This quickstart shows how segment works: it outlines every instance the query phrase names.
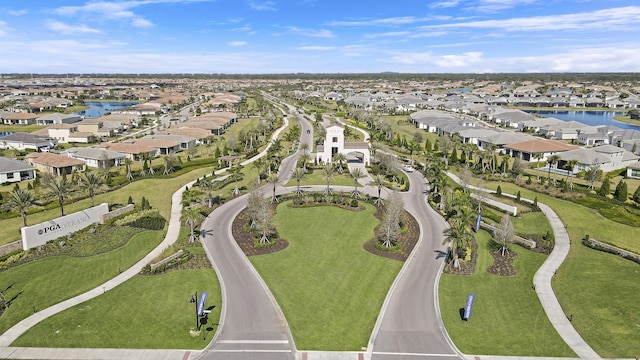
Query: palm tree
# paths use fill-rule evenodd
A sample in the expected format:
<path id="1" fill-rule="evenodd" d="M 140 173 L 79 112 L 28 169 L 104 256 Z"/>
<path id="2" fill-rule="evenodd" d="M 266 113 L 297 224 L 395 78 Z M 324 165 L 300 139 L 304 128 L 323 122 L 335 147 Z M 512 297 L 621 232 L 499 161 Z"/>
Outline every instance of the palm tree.
<path id="1" fill-rule="evenodd" d="M 345 155 L 341 153 L 337 153 L 333 155 L 333 161 L 338 163 L 338 167 L 337 168 L 339 173 L 342 174 L 344 170 L 343 165 L 343 161 L 344 163 L 347 159 Z"/>
<path id="2" fill-rule="evenodd" d="M 354 190 L 352 194 L 352 197 L 359 198 L 358 185 L 358 180 L 361 178 L 365 177 L 365 173 L 363 172 L 361 168 L 357 167 L 350 171 L 351 176 L 354 180 Z"/>
<path id="3" fill-rule="evenodd" d="M 63 176 L 57 177 L 48 176 L 48 178 L 46 181 L 46 185 L 49 194 L 56 198 L 57 198 L 60 208 L 60 216 L 64 216 L 64 201 L 65 197 L 70 190 L 70 184 L 67 179 Z"/>
<path id="4" fill-rule="evenodd" d="M 30 190 L 25 190 L 20 188 L 16 188 L 10 193 L 11 197 L 7 200 L 10 207 L 19 211 L 22 217 L 23 222 L 23 226 L 27 226 L 27 210 L 33 205 L 34 199 L 33 195 Z"/>
<path id="5" fill-rule="evenodd" d="M 81 181 L 86 187 L 89 193 L 91 200 L 91 205 L 93 208 L 94 204 L 95 190 L 99 188 L 102 184 L 102 175 L 91 171 L 85 171 L 81 176 Z"/>
<path id="6" fill-rule="evenodd" d="M 276 196 L 276 187 L 280 180 L 280 179 L 277 174 L 277 173 L 273 172 L 267 179 L 268 183 L 272 185 L 272 196 L 271 203 L 275 202 L 279 202 Z"/>
<path id="7" fill-rule="evenodd" d="M 299 159 L 302 164 L 303 169 L 306 171 L 307 169 L 306 165 L 311 159 L 311 158 L 310 154 L 306 153 L 302 153 L 299 157 Z"/>
<path id="8" fill-rule="evenodd" d="M 211 208 L 212 206 L 212 198 L 211 193 L 213 189 L 213 180 L 210 179 L 206 177 L 204 177 L 202 182 L 201 183 L 201 187 L 206 191 L 207 195 L 208 207 Z"/>
<path id="9" fill-rule="evenodd" d="M 127 180 L 133 180 L 133 176 L 131 171 L 131 167 L 132 161 L 129 157 L 127 157 L 124 159 L 124 163 L 125 165 L 127 170 L 127 174 L 126 175 Z"/>
<path id="10" fill-rule="evenodd" d="M 297 183 L 297 188 L 295 192 L 295 194 L 300 195 L 302 195 L 302 191 L 300 189 L 300 183 L 304 178 L 306 176 L 306 172 L 305 169 L 301 168 L 296 168 L 292 170 L 291 174 L 291 178 L 293 178 Z"/>
<path id="11" fill-rule="evenodd" d="M 184 223 L 190 227 L 190 237 L 188 243 L 192 243 L 195 242 L 194 228 L 198 217 L 200 215 L 199 211 L 195 208 L 191 207 L 186 207 L 182 212 L 182 218 Z"/>
<path id="12" fill-rule="evenodd" d="M 175 157 L 173 156 L 164 156 L 163 159 L 164 164 L 164 168 L 163 175 L 168 175 L 169 173 L 174 171 L 175 162 Z"/>
<path id="13" fill-rule="evenodd" d="M 380 175 L 376 175 L 374 179 L 374 184 L 377 188 L 378 192 L 378 196 L 374 203 L 379 207 L 379 206 L 383 204 L 383 202 L 381 198 L 381 192 L 382 188 L 384 185 L 384 177 Z"/>
<path id="14" fill-rule="evenodd" d="M 299 147 L 300 151 L 302 151 L 303 154 L 308 154 L 310 147 L 308 143 L 301 143 Z"/>
<path id="15" fill-rule="evenodd" d="M 450 228 L 446 229 L 443 233 L 446 237 L 443 244 L 451 243 L 451 248 L 450 255 L 454 264 L 454 268 L 459 268 L 459 256 L 458 258 L 459 249 L 466 247 L 471 240 L 472 236 L 468 228 L 461 222 L 455 222 Z"/>
<path id="16" fill-rule="evenodd" d="M 261 175 L 263 174 L 263 170 L 265 166 L 265 160 L 262 158 L 257 158 L 259 159 L 255 159 L 252 163 L 253 167 L 254 167 L 257 169 L 258 173 L 258 183 L 260 183 L 261 179 Z"/>
<path id="17" fill-rule="evenodd" d="M 335 174 L 335 170 L 332 164 L 328 163 L 327 162 L 322 169 L 323 176 L 327 179 L 326 180 L 327 187 L 325 192 L 327 201 L 328 203 L 329 195 L 331 195 L 330 184 L 331 177 Z"/>
<path id="18" fill-rule="evenodd" d="M 552 155 L 547 159 L 548 169 L 548 175 L 547 184 L 550 184 L 550 177 L 551 167 L 557 164 L 560 159 L 560 156 L 558 155 Z M 554 187 L 556 184 L 556 180 L 555 171 L 554 174 Z"/>
<path id="19" fill-rule="evenodd" d="M 569 188 L 572 189 L 572 182 L 573 176 L 569 177 L 571 176 L 576 165 L 578 165 L 579 161 L 575 159 L 571 159 L 566 162 L 564 167 L 567 171 L 567 180 L 569 183 Z"/>

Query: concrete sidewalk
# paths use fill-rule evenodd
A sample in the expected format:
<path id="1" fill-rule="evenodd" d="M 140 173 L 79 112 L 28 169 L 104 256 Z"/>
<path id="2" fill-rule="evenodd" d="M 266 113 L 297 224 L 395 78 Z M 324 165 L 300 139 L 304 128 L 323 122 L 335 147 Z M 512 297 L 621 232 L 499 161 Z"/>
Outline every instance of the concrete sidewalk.
<path id="1" fill-rule="evenodd" d="M 551 282 L 553 276 L 560 267 L 567 256 L 569 252 L 570 244 L 570 239 L 564 225 L 556 213 L 548 206 L 538 201 L 538 205 L 549 221 L 554 233 L 555 241 L 555 245 L 551 253 L 538 270 L 534 276 L 533 284 L 540 301 L 550 321 L 558 333 L 565 342 L 580 358 L 593 359 L 599 359 L 600 357 L 584 340 L 572 325 L 567 316 L 562 309 L 552 288 Z M 447 172 L 447 175 L 457 183 L 462 185 L 462 181 L 453 173 Z M 469 186 L 469 188 L 477 191 L 492 192 L 486 189 L 473 186 Z M 521 199 L 532 203 L 533 201 L 529 199 Z M 504 196 L 515 197 L 509 194 L 503 194 Z"/>

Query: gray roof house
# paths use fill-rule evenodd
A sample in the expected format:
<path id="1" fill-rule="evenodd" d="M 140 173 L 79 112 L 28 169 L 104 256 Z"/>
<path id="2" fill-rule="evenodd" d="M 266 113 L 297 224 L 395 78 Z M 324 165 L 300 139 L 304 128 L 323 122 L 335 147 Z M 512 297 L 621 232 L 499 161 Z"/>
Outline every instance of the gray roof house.
<path id="1" fill-rule="evenodd" d="M 103 168 L 112 166 L 121 165 L 126 157 L 126 154 L 97 148 L 72 148 L 65 151 L 63 154 L 73 158 L 85 161 L 87 166 L 98 168 Z"/>
<path id="2" fill-rule="evenodd" d="M 0 138 L 0 148 L 5 149 L 13 149 L 22 151 L 25 150 L 47 151 L 57 145 L 57 140 L 47 136 L 43 136 L 22 132 L 17 132 Z"/>
<path id="3" fill-rule="evenodd" d="M 67 124 L 75 123 L 82 120 L 82 116 L 74 114 L 50 113 L 36 118 L 36 124 L 39 125 Z"/>
<path id="4" fill-rule="evenodd" d="M 32 166 L 25 162 L 17 160 L 4 157 L 0 157 L 0 184 L 20 182 L 22 181 L 36 179 L 36 168 Z"/>

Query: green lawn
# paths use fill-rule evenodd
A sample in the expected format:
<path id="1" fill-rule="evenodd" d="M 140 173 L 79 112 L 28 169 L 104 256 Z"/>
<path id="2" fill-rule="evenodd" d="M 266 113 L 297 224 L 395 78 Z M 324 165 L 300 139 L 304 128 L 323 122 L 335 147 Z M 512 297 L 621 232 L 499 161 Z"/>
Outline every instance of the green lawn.
<path id="1" fill-rule="evenodd" d="M 640 265 L 613 255 L 589 249 L 580 244 L 580 240 L 586 234 L 595 239 L 640 252 L 640 228 L 623 225 L 607 219 L 594 210 L 563 200 L 540 194 L 536 194 L 512 184 L 500 183 L 502 189 L 512 193 L 520 190 L 524 198 L 538 197 L 539 201 L 552 207 L 567 226 L 572 243 L 569 255 L 554 278 L 553 288 L 566 314 L 574 314 L 573 323 L 576 329 L 583 337 L 602 357 L 623 357 L 632 358 L 640 353 L 640 304 L 637 300 L 637 296 L 640 292 Z M 485 183 L 488 188 L 495 189 L 498 183 Z"/>
<path id="2" fill-rule="evenodd" d="M 548 220 L 545 215 L 541 212 L 528 212 L 520 215 L 516 217 L 511 217 L 511 220 L 514 226 L 515 232 L 521 234 L 532 234 L 537 233 L 543 235 L 547 233 L 547 231 L 551 231 L 551 227 Z"/>
<path id="3" fill-rule="evenodd" d="M 195 313 L 194 304 L 188 302 L 195 291 L 209 291 L 206 306 L 216 305 L 205 328 L 213 327 L 207 334 L 207 340 L 211 339 L 217 329 L 220 313 L 220 290 L 216 274 L 212 269 L 172 271 L 163 275 L 151 276 L 137 276 L 103 295 L 64 311 L 34 326 L 11 345 L 16 346 L 47 347 L 116 348 L 202 349 L 209 341 L 203 341 L 204 331 L 200 336 L 192 337 L 189 331 L 195 327 Z"/>
<path id="4" fill-rule="evenodd" d="M 211 174 L 210 169 L 198 169 L 174 178 L 151 178 L 135 181 L 117 190 L 110 192 L 96 195 L 94 203 L 98 204 L 105 202 L 112 204 L 117 203 L 126 204 L 129 196 L 133 198 L 134 202 L 139 203 L 144 195 L 148 199 L 153 207 L 158 209 L 163 217 L 168 220 L 170 213 L 171 197 L 175 191 L 185 184 L 205 174 Z M 22 218 L 18 217 L 0 220 L 0 245 L 21 239 L 19 230 L 22 225 Z M 27 220 L 29 225 L 35 224 L 59 217 L 60 213 L 59 208 L 55 208 L 28 215 Z M 69 214 L 90 207 L 90 199 L 86 198 L 65 205 L 65 214 Z"/>
<path id="5" fill-rule="evenodd" d="M 488 250 L 490 238 L 487 232 L 482 231 L 477 234 L 479 249 L 478 261 L 475 274 L 470 276 L 443 274 L 439 286 L 439 296 L 442 316 L 447 330 L 457 347 L 465 354 L 490 355 L 565 357 L 575 357 L 575 355 L 559 336 L 549 321 L 532 287 L 534 274 L 547 257 L 512 244 L 511 248 L 518 254 L 515 263 L 517 274 L 511 277 L 503 277 L 490 274 L 486 270 L 494 261 Z M 464 307 L 467 297 L 471 292 L 476 294 L 471 318 L 467 321 L 461 321 L 459 309 Z"/>
<path id="6" fill-rule="evenodd" d="M 0 319 L 0 334 L 26 317 L 32 314 L 34 307 L 40 310 L 89 290 L 111 278 L 115 277 L 121 269 L 127 269 L 141 259 L 163 240 L 163 231 L 146 231 L 136 235 L 125 245 L 115 250 L 94 256 L 86 257 L 53 256 L 12 268 L 0 273 L 0 286 L 7 300 L 14 299 L 9 309 Z"/>
<path id="7" fill-rule="evenodd" d="M 284 312 L 294 337 L 297 348 L 308 350 L 359 350 L 366 346 L 382 304 L 389 288 L 403 263 L 371 255 L 363 249 L 362 244 L 373 237 L 373 230 L 378 222 L 373 216 L 375 209 L 368 204 L 365 211 L 355 212 L 334 207 L 289 208 L 285 203 L 278 206 L 276 221 L 280 236 L 289 241 L 290 245 L 286 250 L 273 254 L 251 257 L 251 261 L 265 280 Z"/>
<path id="8" fill-rule="evenodd" d="M 345 169 L 342 175 L 337 173 L 331 177 L 330 181 L 332 186 L 354 186 L 354 180 L 350 175 L 347 169 L 347 165 L 344 164 Z M 323 174 L 322 170 L 318 169 L 312 172 L 311 174 L 307 174 L 305 178 L 301 182 L 301 186 L 314 185 L 326 185 L 326 178 Z M 297 184 L 296 180 L 291 179 L 285 186 L 296 186 Z M 359 185 L 359 189 L 363 186 Z"/>

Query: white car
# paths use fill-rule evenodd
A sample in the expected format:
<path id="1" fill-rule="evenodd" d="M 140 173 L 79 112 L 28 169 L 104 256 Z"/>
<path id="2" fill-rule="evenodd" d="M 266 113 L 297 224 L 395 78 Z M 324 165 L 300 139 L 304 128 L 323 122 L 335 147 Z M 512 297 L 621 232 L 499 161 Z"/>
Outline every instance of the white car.
<path id="1" fill-rule="evenodd" d="M 411 173 L 415 170 L 414 169 L 412 166 L 408 165 L 403 165 L 402 168 L 405 172 Z"/>

